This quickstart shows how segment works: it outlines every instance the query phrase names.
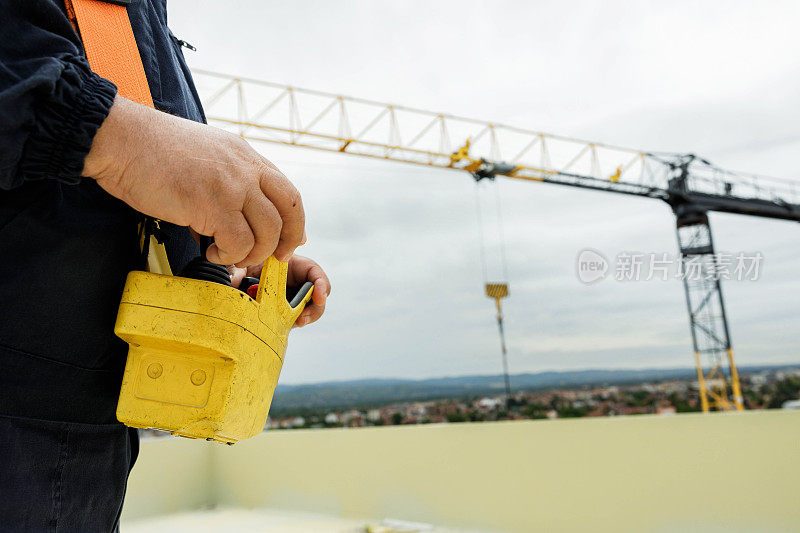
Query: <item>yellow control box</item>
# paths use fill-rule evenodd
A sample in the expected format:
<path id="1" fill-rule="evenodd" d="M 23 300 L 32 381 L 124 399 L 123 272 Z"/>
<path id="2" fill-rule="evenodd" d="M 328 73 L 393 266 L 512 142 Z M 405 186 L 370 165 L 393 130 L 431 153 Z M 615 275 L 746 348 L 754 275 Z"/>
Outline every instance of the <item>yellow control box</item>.
<path id="1" fill-rule="evenodd" d="M 255 299 L 234 288 L 207 281 L 135 271 L 128 274 L 114 332 L 130 345 L 117 410 L 117 419 L 128 426 L 166 430 L 180 436 L 205 439 L 231 444 L 258 434 L 263 430 L 282 365 L 289 331 L 311 296 L 313 288 L 309 282 L 289 303 L 286 293 L 287 265 L 271 256 L 265 263 Z"/>

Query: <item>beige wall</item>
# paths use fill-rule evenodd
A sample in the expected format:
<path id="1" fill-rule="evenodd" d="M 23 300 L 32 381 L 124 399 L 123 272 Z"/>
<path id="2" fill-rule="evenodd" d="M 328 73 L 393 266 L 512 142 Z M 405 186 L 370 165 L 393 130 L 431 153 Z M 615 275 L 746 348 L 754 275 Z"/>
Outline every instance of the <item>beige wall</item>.
<path id="1" fill-rule="evenodd" d="M 713 415 L 645 416 L 594 419 L 415 426 L 337 430 L 273 431 L 229 448 L 184 441 L 144 443 L 141 463 L 134 472 L 126 513 L 144 513 L 142 499 L 145 479 L 166 470 L 172 477 L 166 491 L 183 490 L 186 494 L 168 497 L 169 505 L 159 504 L 158 511 L 174 505 L 209 502 L 248 507 L 276 507 L 375 519 L 387 517 L 493 530 L 526 531 L 590 530 L 595 531 L 800 531 L 800 412 L 771 411 Z M 184 468 L 189 470 L 184 489 L 179 488 Z"/>
<path id="2" fill-rule="evenodd" d="M 215 451 L 213 444 L 201 441 L 177 438 L 142 441 L 139 457 L 129 480 L 123 514 L 123 519 L 173 513 L 182 510 L 204 508 L 214 503 L 212 491 L 215 472 L 213 455 Z"/>

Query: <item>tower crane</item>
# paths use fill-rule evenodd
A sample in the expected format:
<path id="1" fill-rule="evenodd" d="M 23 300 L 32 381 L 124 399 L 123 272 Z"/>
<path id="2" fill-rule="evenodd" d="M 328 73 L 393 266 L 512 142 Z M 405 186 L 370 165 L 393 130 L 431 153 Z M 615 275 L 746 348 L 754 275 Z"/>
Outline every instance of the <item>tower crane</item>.
<path id="1" fill-rule="evenodd" d="M 800 196 L 795 182 L 722 169 L 694 154 L 647 152 L 566 137 L 474 119 L 195 69 L 195 79 L 211 124 L 236 133 L 245 139 L 468 172 L 477 180 L 503 177 L 650 198 L 666 202 L 675 214 L 678 247 L 683 268 L 691 264 L 698 277 L 683 277 L 702 410 L 742 410 L 744 406 L 718 272 L 720 262 L 714 248 L 708 212 L 721 212 L 800 222 Z M 507 286 L 487 283 L 487 295 L 497 300 L 499 326 L 502 334 L 501 298 L 508 294 Z"/>

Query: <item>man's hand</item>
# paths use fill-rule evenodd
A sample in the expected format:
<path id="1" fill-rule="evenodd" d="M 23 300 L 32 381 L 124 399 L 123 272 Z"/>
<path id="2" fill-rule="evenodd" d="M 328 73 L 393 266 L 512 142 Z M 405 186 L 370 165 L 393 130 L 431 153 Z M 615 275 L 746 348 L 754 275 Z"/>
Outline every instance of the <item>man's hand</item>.
<path id="1" fill-rule="evenodd" d="M 295 327 L 302 327 L 318 320 L 324 312 L 327 298 L 331 290 L 330 281 L 321 267 L 311 259 L 294 254 L 289 261 L 288 268 L 287 286 L 298 287 L 308 281 L 314 283 L 314 288 L 311 301 L 309 301 L 295 323 Z M 258 264 L 247 268 L 229 267 L 233 286 L 237 288 L 245 276 L 260 278 L 262 265 Z"/>
<path id="2" fill-rule="evenodd" d="M 91 150 L 85 161 L 83 175 L 94 178 L 107 192 L 144 214 L 183 226 L 188 226 L 200 234 L 215 237 L 215 243 L 207 251 L 208 260 L 220 264 L 259 265 L 273 253 L 281 261 L 288 261 L 295 248 L 304 242 L 304 211 L 299 193 L 289 180 L 271 163 L 256 152 L 242 138 L 210 126 L 183 119 L 143 106 L 121 97 L 117 97 L 108 116 L 95 136 Z"/>

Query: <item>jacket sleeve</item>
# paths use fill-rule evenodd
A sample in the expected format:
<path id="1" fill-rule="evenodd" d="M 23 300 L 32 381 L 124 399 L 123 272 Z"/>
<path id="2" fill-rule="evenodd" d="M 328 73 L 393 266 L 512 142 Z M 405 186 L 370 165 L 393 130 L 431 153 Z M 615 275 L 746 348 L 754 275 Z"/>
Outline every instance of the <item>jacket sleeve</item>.
<path id="1" fill-rule="evenodd" d="M 63 2 L 56 0 L 0 0 L 0 138 L 0 189 L 11 189 L 31 180 L 54 179 L 71 185 L 80 182 L 84 160 L 90 149 L 93 138 L 109 111 L 117 91 L 113 83 L 94 74 L 83 54 L 81 42 L 67 18 Z"/>

